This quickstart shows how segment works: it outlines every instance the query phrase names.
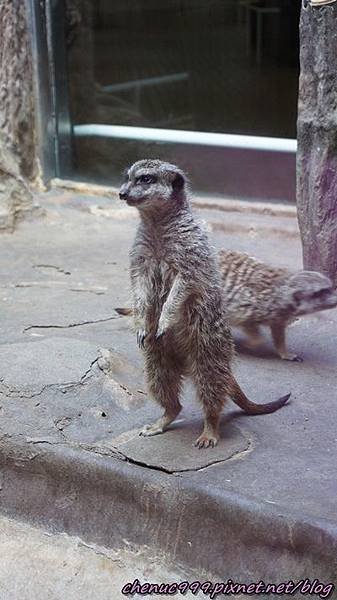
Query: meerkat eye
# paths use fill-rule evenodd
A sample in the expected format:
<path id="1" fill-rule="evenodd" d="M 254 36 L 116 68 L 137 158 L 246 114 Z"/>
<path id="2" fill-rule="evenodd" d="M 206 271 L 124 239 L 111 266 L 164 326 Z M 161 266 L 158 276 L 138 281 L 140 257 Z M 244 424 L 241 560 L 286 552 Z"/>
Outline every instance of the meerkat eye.
<path id="1" fill-rule="evenodd" d="M 137 181 L 139 183 L 150 184 L 155 182 L 155 177 L 151 175 L 143 175 L 139 177 L 138 176 Z"/>

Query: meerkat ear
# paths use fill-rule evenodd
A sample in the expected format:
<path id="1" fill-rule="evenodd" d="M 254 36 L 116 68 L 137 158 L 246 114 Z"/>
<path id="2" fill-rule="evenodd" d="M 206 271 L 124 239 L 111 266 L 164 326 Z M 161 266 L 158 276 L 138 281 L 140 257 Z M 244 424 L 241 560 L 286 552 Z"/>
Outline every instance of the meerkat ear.
<path id="1" fill-rule="evenodd" d="M 172 182 L 172 187 L 174 191 L 178 191 L 182 190 L 185 184 L 185 180 L 184 176 L 180 173 L 175 173 L 175 176 Z"/>

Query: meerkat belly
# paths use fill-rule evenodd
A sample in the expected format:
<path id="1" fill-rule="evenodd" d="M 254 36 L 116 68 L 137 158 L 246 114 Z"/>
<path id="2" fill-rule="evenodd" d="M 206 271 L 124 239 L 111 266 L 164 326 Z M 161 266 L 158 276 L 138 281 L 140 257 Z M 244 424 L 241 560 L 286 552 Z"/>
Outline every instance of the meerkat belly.
<path id="1" fill-rule="evenodd" d="M 146 314 L 146 325 L 149 332 L 158 330 L 157 329 L 159 321 L 165 302 L 168 297 L 174 281 L 175 273 L 164 261 L 153 260 L 151 267 L 150 288 L 148 291 L 148 300 Z"/>

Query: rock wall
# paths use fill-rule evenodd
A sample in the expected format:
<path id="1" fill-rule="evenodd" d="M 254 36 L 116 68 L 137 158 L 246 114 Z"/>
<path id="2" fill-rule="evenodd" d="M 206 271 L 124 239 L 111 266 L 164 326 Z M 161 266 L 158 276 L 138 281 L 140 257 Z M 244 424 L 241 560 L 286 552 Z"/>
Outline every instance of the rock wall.
<path id="1" fill-rule="evenodd" d="M 37 176 L 37 161 L 35 132 L 32 57 L 28 33 L 26 8 L 24 0 L 1 0 L 0 5 L 0 230 L 13 229 L 18 216 L 32 208 L 33 204 L 33 199 L 29 184 Z"/>
<path id="2" fill-rule="evenodd" d="M 303 260 L 305 268 L 320 271 L 330 276 L 337 287 L 337 69 L 336 65 L 337 49 L 337 2 L 329 6 L 315 7 L 308 5 L 302 8 L 300 23 L 301 49 L 301 70 L 299 92 L 298 137 L 297 180 L 297 195 L 298 215 L 303 247 Z"/>

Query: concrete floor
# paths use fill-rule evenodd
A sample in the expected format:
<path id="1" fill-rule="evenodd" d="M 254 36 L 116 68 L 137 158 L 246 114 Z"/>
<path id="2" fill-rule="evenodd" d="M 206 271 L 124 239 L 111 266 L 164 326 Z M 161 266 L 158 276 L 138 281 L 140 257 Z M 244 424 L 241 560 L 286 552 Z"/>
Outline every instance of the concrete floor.
<path id="1" fill-rule="evenodd" d="M 263 402 L 292 391 L 290 405 L 272 415 L 248 418 L 228 403 L 223 418 L 218 448 L 199 452 L 191 446 L 202 425 L 202 415 L 190 386 L 184 392 L 184 412 L 165 435 L 146 439 L 138 437 L 139 428 L 158 414 L 158 408 L 148 400 L 144 385 L 141 356 L 128 320 L 115 314 L 114 307 L 129 304 L 128 252 L 137 224 L 137 212 L 120 204 L 119 200 L 55 190 L 39 198 L 45 210 L 44 217 L 20 224 L 16 233 L 0 236 L 0 400 L 0 511 L 6 516 L 30 521 L 49 531 L 57 531 L 80 537 L 85 543 L 126 550 L 125 541 L 167 555 L 173 563 L 219 577 L 245 580 L 311 577 L 332 581 L 337 572 L 336 465 L 337 372 L 336 311 L 329 311 L 298 321 L 289 328 L 289 349 L 303 356 L 303 364 L 284 363 L 276 357 L 268 334 L 263 348 L 255 353 L 239 351 L 234 369 L 240 383 L 253 400 Z M 300 242 L 294 209 L 210 202 L 205 200 L 198 205 L 199 216 L 205 220 L 214 246 L 243 250 L 275 265 L 301 268 Z"/>

